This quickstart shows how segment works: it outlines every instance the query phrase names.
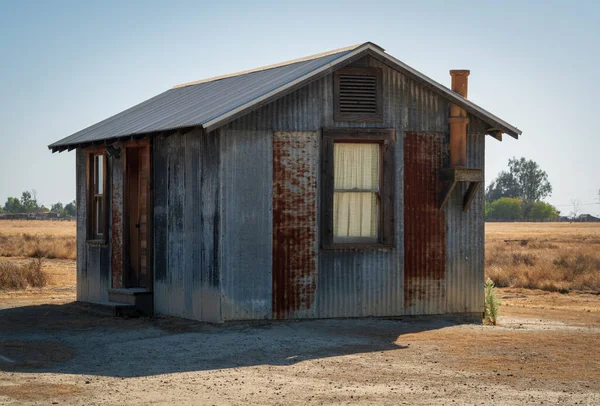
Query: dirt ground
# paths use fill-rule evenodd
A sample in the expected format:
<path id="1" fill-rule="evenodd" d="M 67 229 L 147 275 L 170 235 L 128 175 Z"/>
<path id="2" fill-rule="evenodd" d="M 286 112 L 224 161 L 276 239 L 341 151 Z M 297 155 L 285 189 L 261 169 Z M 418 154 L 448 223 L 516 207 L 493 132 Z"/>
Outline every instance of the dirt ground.
<path id="1" fill-rule="evenodd" d="M 234 405 L 255 404 L 384 404 L 600 404 L 600 295 L 580 292 L 561 293 L 511 288 L 498 289 L 502 307 L 498 326 L 485 325 L 467 320 L 432 317 L 385 319 L 319 320 L 296 322 L 266 322 L 213 325 L 170 318 L 138 319 L 114 318 L 96 313 L 89 308 L 75 303 L 75 260 L 44 260 L 44 267 L 51 276 L 49 286 L 21 291 L 0 291 L 0 405 L 33 404 L 87 405 L 108 404 L 230 404 Z M 0 258 L 0 260 L 24 261 L 28 258 Z"/>
<path id="2" fill-rule="evenodd" d="M 578 293 L 562 294 L 520 289 L 501 289 L 502 313 L 499 327 L 468 323 L 464 320 L 438 317 L 246 323 L 211 325 L 168 318 L 142 319 L 119 319 L 97 314 L 73 302 L 74 286 L 52 285 L 42 289 L 0 293 L 0 404 L 249 404 L 490 404 L 554 403 L 569 404 L 599 404 L 600 398 L 600 295 Z M 51 265 L 74 274 L 74 265 L 61 262 Z"/>

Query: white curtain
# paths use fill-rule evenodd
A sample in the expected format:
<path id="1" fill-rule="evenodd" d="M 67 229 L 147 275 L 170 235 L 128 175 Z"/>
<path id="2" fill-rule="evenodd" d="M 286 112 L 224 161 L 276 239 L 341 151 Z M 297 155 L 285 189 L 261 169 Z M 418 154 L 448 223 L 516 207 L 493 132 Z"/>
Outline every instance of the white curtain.
<path id="1" fill-rule="evenodd" d="M 334 143 L 334 237 L 352 237 L 377 238 L 378 214 L 378 203 L 377 194 L 379 190 L 379 144 L 355 143 Z"/>

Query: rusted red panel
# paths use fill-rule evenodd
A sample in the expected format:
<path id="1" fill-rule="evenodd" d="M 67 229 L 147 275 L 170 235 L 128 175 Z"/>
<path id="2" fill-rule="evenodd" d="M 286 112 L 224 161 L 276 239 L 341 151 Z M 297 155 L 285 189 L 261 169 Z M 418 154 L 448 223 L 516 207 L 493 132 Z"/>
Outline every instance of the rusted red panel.
<path id="1" fill-rule="evenodd" d="M 112 247 L 111 254 L 112 288 L 123 288 L 123 210 L 122 187 L 122 178 L 115 173 L 119 168 L 114 168 L 113 176 L 109 177 L 109 181 L 112 185 L 111 192 L 111 223 L 111 243 Z M 120 176 L 123 171 L 119 171 Z"/>
<path id="2" fill-rule="evenodd" d="M 435 285 L 429 282 L 445 280 L 446 241 L 445 212 L 438 209 L 438 200 L 441 194 L 442 184 L 439 174 L 442 164 L 442 137 L 437 134 L 414 133 L 408 132 L 404 138 L 404 233 L 405 255 L 404 269 L 405 295 L 405 307 L 410 307 L 416 301 L 426 299 L 431 300 L 430 294 L 440 295 L 444 292 L 427 292 L 426 290 Z"/>
<path id="3" fill-rule="evenodd" d="M 273 137 L 273 295 L 272 310 L 274 318 L 282 319 L 306 310 L 310 310 L 314 303 L 317 277 L 317 212 L 316 203 L 317 199 L 318 141 L 316 132 L 276 132 Z"/>

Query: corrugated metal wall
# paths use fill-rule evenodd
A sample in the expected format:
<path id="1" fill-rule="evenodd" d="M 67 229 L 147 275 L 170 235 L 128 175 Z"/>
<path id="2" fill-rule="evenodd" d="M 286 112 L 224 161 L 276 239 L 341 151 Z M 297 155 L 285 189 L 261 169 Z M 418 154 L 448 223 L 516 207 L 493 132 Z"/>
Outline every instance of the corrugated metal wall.
<path id="1" fill-rule="evenodd" d="M 272 312 L 272 176 L 273 161 L 272 140 L 272 131 L 239 131 L 231 130 L 221 136 L 221 175 L 222 189 L 221 193 L 222 237 L 221 299 L 223 320 L 270 319 Z"/>
<path id="2" fill-rule="evenodd" d="M 274 131 L 320 131 L 324 127 L 376 127 L 395 128 L 397 136 L 395 147 L 396 161 L 395 183 L 396 193 L 396 248 L 390 249 L 355 251 L 318 251 L 317 276 L 315 306 L 308 312 L 287 317 L 341 317 L 388 316 L 404 314 L 404 242 L 403 237 L 404 223 L 403 186 L 404 132 L 409 131 L 441 132 L 447 137 L 449 105 L 446 100 L 370 57 L 352 64 L 356 66 L 374 66 L 383 68 L 384 92 L 384 123 L 342 123 L 333 121 L 333 80 L 331 75 L 318 80 L 299 90 L 259 109 L 227 125 L 223 130 L 223 141 L 233 137 L 238 144 L 244 137 L 262 136 L 265 142 L 252 141 L 266 148 L 269 144 Z M 254 180 L 255 189 L 250 193 L 272 196 L 274 187 L 271 182 Z M 234 284 L 236 279 L 248 279 L 246 272 L 227 272 L 227 284 Z M 272 159 L 273 151 L 257 150 L 254 160 Z M 261 280 L 272 264 L 267 263 L 253 269 Z M 270 175 L 267 171 L 253 166 L 256 178 Z M 446 311 L 442 294 L 437 297 L 439 313 Z M 261 232 L 251 231 L 252 240 L 264 241 Z M 425 312 L 426 303 L 423 308 L 418 307 L 414 309 L 417 314 Z M 224 241 L 224 252 L 230 249 L 226 246 L 234 241 Z M 229 172 L 230 176 L 247 176 L 240 172 L 236 174 Z M 224 178 L 224 185 L 230 183 L 234 179 Z M 250 297 L 243 297 L 239 300 L 246 303 Z M 223 157 L 223 166 L 230 159 Z M 248 295 L 254 294 L 254 290 L 247 290 Z M 237 318 L 234 314 L 226 319 Z M 256 256 L 254 263 L 261 260 Z M 226 195 L 224 205 L 228 205 Z M 310 195 L 305 197 L 310 202 Z"/>
<path id="3" fill-rule="evenodd" d="M 86 241 L 87 198 L 86 189 L 86 152 L 79 148 L 76 153 L 76 171 L 77 223 L 77 300 L 95 303 L 102 303 L 108 301 L 108 289 L 110 285 L 110 245 L 89 245 Z M 114 166 L 110 159 L 107 170 L 110 175 Z M 111 202 L 110 189 L 108 187 L 106 199 Z M 111 218 L 111 209 L 109 204 L 109 218 Z M 109 225 L 109 236 L 112 228 Z"/>
<path id="4" fill-rule="evenodd" d="M 447 250 L 446 254 L 447 284 L 447 313 L 483 313 L 484 297 L 483 289 L 484 279 L 484 181 L 478 191 L 476 196 L 467 212 L 463 212 L 463 198 L 468 185 L 464 184 L 458 184 L 446 206 L 447 230 Z M 470 115 L 467 133 L 467 163 L 470 168 L 484 168 L 485 152 L 485 131 L 487 127 L 482 121 Z"/>
<path id="5" fill-rule="evenodd" d="M 207 321 L 220 321 L 220 237 L 220 170 L 219 137 L 217 131 L 205 135 L 199 129 L 183 135 L 177 134 L 166 137 L 155 137 L 153 147 L 154 245 L 154 307 L 156 313 Z"/>

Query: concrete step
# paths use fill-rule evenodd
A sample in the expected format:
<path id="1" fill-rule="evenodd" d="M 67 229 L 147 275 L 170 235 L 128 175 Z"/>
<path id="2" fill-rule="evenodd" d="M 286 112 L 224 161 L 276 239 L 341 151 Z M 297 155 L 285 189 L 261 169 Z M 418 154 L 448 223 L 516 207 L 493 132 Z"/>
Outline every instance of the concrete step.
<path id="1" fill-rule="evenodd" d="M 133 316 L 137 314 L 137 311 L 135 305 L 133 305 L 109 301 L 99 303 L 87 303 L 81 304 L 86 310 L 99 315 L 116 317 L 129 316 Z"/>
<path id="2" fill-rule="evenodd" d="M 151 316 L 153 312 L 153 293 L 143 288 L 122 288 L 112 289 L 112 288 L 108 290 L 108 297 L 109 301 L 133 306 L 140 313 L 147 316 Z"/>

